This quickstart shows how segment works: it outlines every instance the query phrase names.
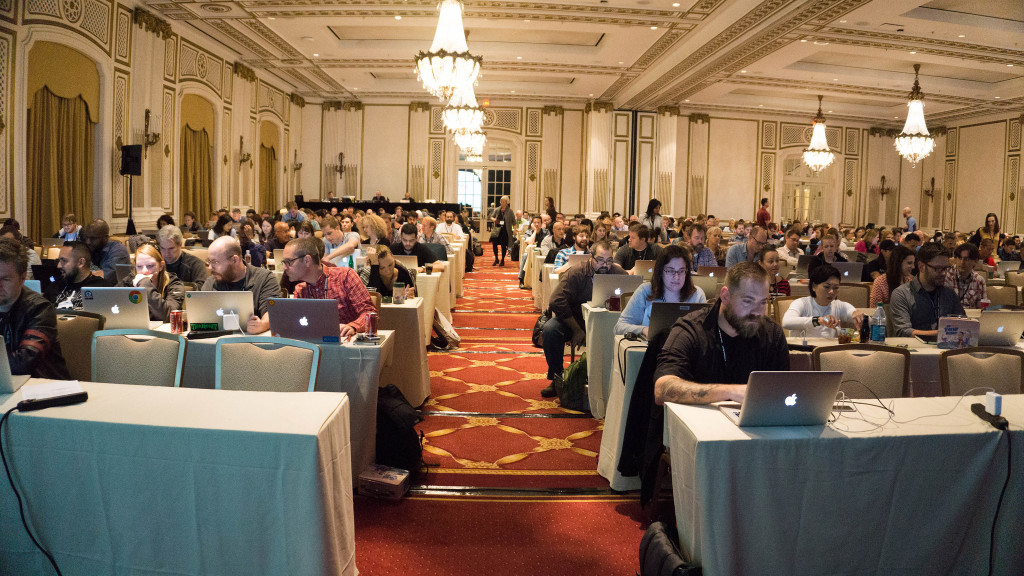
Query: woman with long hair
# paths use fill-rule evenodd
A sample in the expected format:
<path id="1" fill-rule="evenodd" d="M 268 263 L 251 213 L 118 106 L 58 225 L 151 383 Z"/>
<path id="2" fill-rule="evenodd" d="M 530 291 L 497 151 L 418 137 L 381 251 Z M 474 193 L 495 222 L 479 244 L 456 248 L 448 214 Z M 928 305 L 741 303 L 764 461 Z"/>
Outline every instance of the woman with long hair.
<path id="1" fill-rule="evenodd" d="M 879 250 L 878 245 L 878 232 L 874 229 L 868 229 L 863 232 L 863 237 L 855 244 L 855 251 L 863 253 L 870 252 L 878 254 Z"/>
<path id="2" fill-rule="evenodd" d="M 148 295 L 148 303 L 150 319 L 155 321 L 168 322 L 172 311 L 182 309 L 186 291 L 183 283 L 172 273 L 166 271 L 165 264 L 159 250 L 150 244 L 143 244 L 137 250 L 135 256 L 135 266 L 136 274 L 123 279 L 119 286 L 129 287 L 149 288 Z"/>
<path id="3" fill-rule="evenodd" d="M 509 204 L 510 200 L 508 196 L 502 196 L 499 200 L 499 207 L 495 209 L 492 215 L 492 221 L 497 232 L 496 236 L 492 235 L 492 247 L 494 255 L 494 266 L 504 266 L 505 258 L 510 244 L 515 238 L 515 234 L 516 220 L 514 211 L 510 208 Z M 501 250 L 500 264 L 498 254 L 499 246 Z"/>
<path id="4" fill-rule="evenodd" d="M 412 275 L 402 264 L 397 262 L 388 246 L 381 244 L 369 250 L 367 256 L 367 266 L 360 268 L 359 275 L 365 286 L 374 288 L 383 296 L 394 296 L 394 282 L 401 282 L 405 284 L 404 297 L 409 298 L 415 297 L 416 292 Z"/>
<path id="5" fill-rule="evenodd" d="M 387 225 L 383 219 L 377 215 L 369 212 L 358 221 L 358 229 L 361 239 L 361 243 L 371 245 L 386 244 L 388 235 Z"/>
<path id="6" fill-rule="evenodd" d="M 1001 235 L 998 217 L 995 213 L 991 213 L 986 214 L 985 225 L 978 229 L 971 241 L 979 246 L 983 240 L 987 238 L 992 240 L 995 246 L 999 245 Z"/>
<path id="7" fill-rule="evenodd" d="M 250 264 L 255 267 L 264 267 L 266 263 L 266 247 L 259 240 L 256 223 L 248 218 L 241 223 L 237 237 L 242 250 L 243 258 L 247 253 L 250 257 Z"/>
<path id="8" fill-rule="evenodd" d="M 706 303 L 706 296 L 702 289 L 694 284 L 691 277 L 691 257 L 688 248 L 673 244 L 666 247 L 658 257 L 655 263 L 651 281 L 642 284 L 633 294 L 614 327 L 614 334 L 641 334 L 647 336 L 653 302 Z"/>
<path id="9" fill-rule="evenodd" d="M 912 273 L 916 266 L 916 259 L 915 252 L 902 245 L 896 245 L 890 254 L 888 261 L 886 273 L 875 278 L 872 284 L 869 300 L 869 307 L 874 308 L 879 302 L 888 303 L 893 291 L 901 285 L 910 281 L 913 277 Z"/>
<path id="10" fill-rule="evenodd" d="M 235 238 L 237 234 L 234 228 L 234 222 L 228 213 L 218 217 L 215 224 L 208 232 L 208 239 L 212 241 L 223 236 L 228 235 Z"/>
<path id="11" fill-rule="evenodd" d="M 666 239 L 666 230 L 664 220 L 660 212 L 662 204 L 660 200 L 653 198 L 649 202 L 646 211 L 640 215 L 638 221 L 642 224 L 646 225 L 649 229 L 653 231 L 658 241 Z"/>
<path id="12" fill-rule="evenodd" d="M 778 297 L 789 296 L 791 293 L 791 287 L 787 279 L 779 277 L 780 263 L 780 256 L 777 248 L 772 245 L 767 245 L 758 254 L 758 264 L 769 273 L 770 281 L 769 293 L 772 302 Z"/>
<path id="13" fill-rule="evenodd" d="M 723 234 L 722 229 L 717 226 L 708 227 L 707 236 L 706 247 L 711 250 L 719 266 L 724 266 L 727 256 L 728 246 L 722 242 L 723 238 Z"/>

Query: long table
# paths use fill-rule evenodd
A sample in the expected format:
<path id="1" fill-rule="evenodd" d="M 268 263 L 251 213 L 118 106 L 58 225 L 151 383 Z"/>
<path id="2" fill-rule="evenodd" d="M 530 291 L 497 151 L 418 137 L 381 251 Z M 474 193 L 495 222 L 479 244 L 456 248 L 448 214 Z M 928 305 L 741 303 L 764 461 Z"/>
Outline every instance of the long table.
<path id="1" fill-rule="evenodd" d="M 393 384 L 400 389 L 408 402 L 413 406 L 420 406 L 430 396 L 430 377 L 427 359 L 426 346 L 429 340 L 418 327 L 425 322 L 427 312 L 422 298 L 407 299 L 404 304 L 382 304 L 380 312 L 380 328 L 393 331 L 394 347 L 402 352 L 382 371 L 381 381 L 386 384 Z M 433 309 L 430 313 L 431 323 L 433 318 Z"/>
<path id="2" fill-rule="evenodd" d="M 375 455 L 377 392 L 383 367 L 392 362 L 395 337 L 391 331 L 381 331 L 382 340 L 378 346 L 358 345 L 351 341 L 337 345 L 321 345 L 321 359 L 315 389 L 322 392 L 345 392 L 348 396 L 351 407 L 352 447 L 352 470 L 357 475 L 373 462 Z M 220 338 L 189 340 L 182 377 L 182 387 L 212 389 L 215 383 L 216 343 Z M 253 378 L 273 378 L 267 374 L 253 374 Z M 157 330 L 169 331 L 169 324 L 163 324 Z"/>
<path id="3" fill-rule="evenodd" d="M 861 406 L 862 415 L 845 415 L 830 427 L 737 428 L 716 407 L 666 405 L 666 427 L 670 453 L 676 517 L 682 549 L 710 576 L 721 574 L 891 574 L 988 574 L 990 532 L 1007 471 L 1008 439 L 970 412 L 971 402 L 984 402 L 980 397 L 950 398 L 905 398 L 893 400 L 894 420 L 882 408 Z M 1024 575 L 1024 466 L 1024 395 L 1004 396 L 1004 414 L 1011 423 L 1013 468 L 995 526 L 995 575 Z"/>
<path id="4" fill-rule="evenodd" d="M 67 575 L 138 574 L 355 575 L 348 397 L 338 393 L 276 393 L 204 390 L 82 383 L 90 398 L 84 404 L 11 415 L 3 430 L 5 454 L 26 506 L 30 525 Z M 0 573 L 9 576 L 51 574 L 53 570 L 24 533 L 13 493 L 6 480 L 0 483 Z M 22 396 L 18 393 L 0 396 L 1 410 L 8 411 Z"/>
<path id="5" fill-rule="evenodd" d="M 604 419 L 606 411 L 606 405 L 612 382 L 615 341 L 614 328 L 621 312 L 608 310 L 602 307 L 591 307 L 589 303 L 583 303 L 582 310 L 585 323 L 587 356 L 588 390 L 589 407 L 593 416 L 598 419 Z"/>
<path id="6" fill-rule="evenodd" d="M 384 202 L 380 203 L 362 200 L 353 202 L 344 202 L 340 200 L 334 202 L 319 200 L 295 200 L 299 208 L 308 208 L 314 211 L 321 209 L 329 210 L 333 207 L 340 209 L 352 207 L 356 210 L 368 211 L 372 209 L 375 214 L 380 208 L 384 208 L 387 213 L 394 214 L 397 207 L 401 207 L 404 212 L 419 210 L 425 210 L 436 216 L 442 211 L 451 211 L 457 214 L 461 211 L 461 205 L 456 203 L 410 202 Z"/>
<path id="7" fill-rule="evenodd" d="M 621 336 L 613 336 L 613 354 L 609 388 L 605 408 L 605 417 L 599 454 L 597 471 L 603 477 L 608 480 L 611 488 L 620 491 L 635 490 L 640 488 L 640 478 L 622 476 L 617 469 L 624 439 L 625 426 L 635 383 L 648 346 L 646 342 L 635 342 L 626 340 Z"/>

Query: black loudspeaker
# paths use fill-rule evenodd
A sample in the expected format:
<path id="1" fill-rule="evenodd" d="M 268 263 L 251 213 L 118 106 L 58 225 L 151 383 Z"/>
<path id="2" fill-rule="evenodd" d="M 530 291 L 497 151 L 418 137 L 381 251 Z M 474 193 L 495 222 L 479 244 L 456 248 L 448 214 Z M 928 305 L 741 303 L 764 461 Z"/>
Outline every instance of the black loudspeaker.
<path id="1" fill-rule="evenodd" d="M 121 147 L 122 156 L 121 162 L 120 175 L 124 175 L 141 176 L 142 162 L 142 145 L 125 145 Z"/>
<path id="2" fill-rule="evenodd" d="M 302 194 L 296 194 L 294 197 L 295 202 L 298 203 L 303 203 L 304 201 L 304 195 Z"/>

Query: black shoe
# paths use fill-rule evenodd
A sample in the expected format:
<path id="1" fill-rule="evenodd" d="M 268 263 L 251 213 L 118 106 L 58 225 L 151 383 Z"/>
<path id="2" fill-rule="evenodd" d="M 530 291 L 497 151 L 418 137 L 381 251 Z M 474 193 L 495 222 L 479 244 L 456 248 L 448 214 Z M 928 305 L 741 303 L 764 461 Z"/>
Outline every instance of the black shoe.
<path id="1" fill-rule="evenodd" d="M 499 262 L 499 261 L 496 257 L 492 265 L 493 266 L 497 266 Z"/>
<path id="2" fill-rule="evenodd" d="M 523 280 L 519 280 L 519 289 L 527 289 L 527 287 L 525 285 Z"/>
<path id="3" fill-rule="evenodd" d="M 503 261 L 502 259 L 498 265 L 501 267 L 504 267 L 505 265 L 504 259 Z"/>
<path id="4" fill-rule="evenodd" d="M 557 396 L 558 394 L 556 386 L 561 386 L 562 375 L 556 375 L 548 386 L 541 391 L 541 396 L 545 398 L 552 398 Z"/>

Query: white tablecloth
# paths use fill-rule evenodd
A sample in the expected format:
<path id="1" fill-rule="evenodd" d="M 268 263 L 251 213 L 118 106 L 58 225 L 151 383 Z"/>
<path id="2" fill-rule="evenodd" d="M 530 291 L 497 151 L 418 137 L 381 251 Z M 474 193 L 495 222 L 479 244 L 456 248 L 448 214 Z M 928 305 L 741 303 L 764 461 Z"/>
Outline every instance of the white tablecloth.
<path id="1" fill-rule="evenodd" d="M 352 457 L 352 470 L 357 475 L 374 462 L 375 454 L 377 391 L 383 366 L 391 362 L 395 339 L 390 331 L 383 331 L 381 344 L 372 346 L 360 345 L 350 342 L 334 346 L 321 345 L 321 359 L 315 389 L 321 392 L 343 392 L 348 395 L 351 407 Z M 213 389 L 215 382 L 215 349 L 218 338 L 189 340 L 185 360 L 182 379 L 182 387 Z M 270 378 L 274 375 L 253 374 L 253 378 Z M 169 324 L 164 324 L 158 329 L 169 332 Z"/>
<path id="2" fill-rule="evenodd" d="M 640 477 L 623 477 L 617 469 L 624 438 L 624 430 L 634 386 L 642 361 L 647 349 L 646 343 L 626 341 L 622 336 L 614 336 L 613 367 L 598 462 L 598 473 L 608 480 L 612 489 L 623 491 L 640 489 Z"/>
<path id="3" fill-rule="evenodd" d="M 586 330 L 587 367 L 588 377 L 589 404 L 592 415 L 600 420 L 605 417 L 606 405 L 612 380 L 615 344 L 614 327 L 621 313 L 617 311 L 610 311 L 602 307 L 592 307 L 585 302 L 582 307 Z"/>
<path id="4" fill-rule="evenodd" d="M 278 393 L 199 390 L 83 383 L 90 399 L 84 404 L 11 415 L 4 429 L 5 451 L 36 535 L 54 555 L 65 575 L 192 575 L 235 574 L 277 576 L 355 574 L 348 398 L 338 393 Z M 9 483 L 0 482 L 0 574 L 8 576 L 53 574 L 52 569 L 24 532 Z M 1 397 L 4 412 L 22 398 L 20 393 Z"/>
<path id="5" fill-rule="evenodd" d="M 413 298 L 400 305 L 392 304 L 382 304 L 380 312 L 380 328 L 393 331 L 394 347 L 398 351 L 390 365 L 384 368 L 381 378 L 382 384 L 393 384 L 400 389 L 408 402 L 415 407 L 423 403 L 430 394 L 430 378 L 426 350 L 427 340 L 423 338 L 422 324 L 425 320 L 426 309 L 422 298 Z"/>
<path id="6" fill-rule="evenodd" d="M 423 326 L 424 330 L 425 341 L 429 343 L 430 332 L 432 328 L 433 314 L 437 301 L 437 295 L 441 274 L 440 272 L 435 272 L 429 275 L 422 273 L 417 275 L 416 280 L 417 294 L 424 300 L 424 309 L 428 312 L 430 321 Z"/>
<path id="7" fill-rule="evenodd" d="M 534 253 L 534 262 L 532 274 L 534 274 L 534 283 L 532 287 L 532 291 L 535 307 L 542 312 L 546 309 L 546 301 L 544 298 L 544 288 L 546 283 L 546 279 L 543 271 L 544 263 L 544 259 L 539 251 Z"/>
<path id="8" fill-rule="evenodd" d="M 667 405 L 666 422 L 671 455 L 676 516 L 682 548 L 704 569 L 704 574 L 776 574 L 799 575 L 844 574 L 987 574 L 989 535 L 1007 468 L 1007 439 L 970 412 L 970 403 L 983 400 L 968 397 L 954 407 L 959 398 L 906 398 L 893 400 L 896 422 L 887 422 L 887 413 L 879 408 L 862 407 L 868 422 L 845 416 L 832 427 L 738 428 L 714 407 Z M 1004 411 L 1013 431 L 1013 475 L 1000 511 L 996 540 L 996 575 L 1024 575 L 1024 466 L 1024 396 L 1004 396 Z"/>

